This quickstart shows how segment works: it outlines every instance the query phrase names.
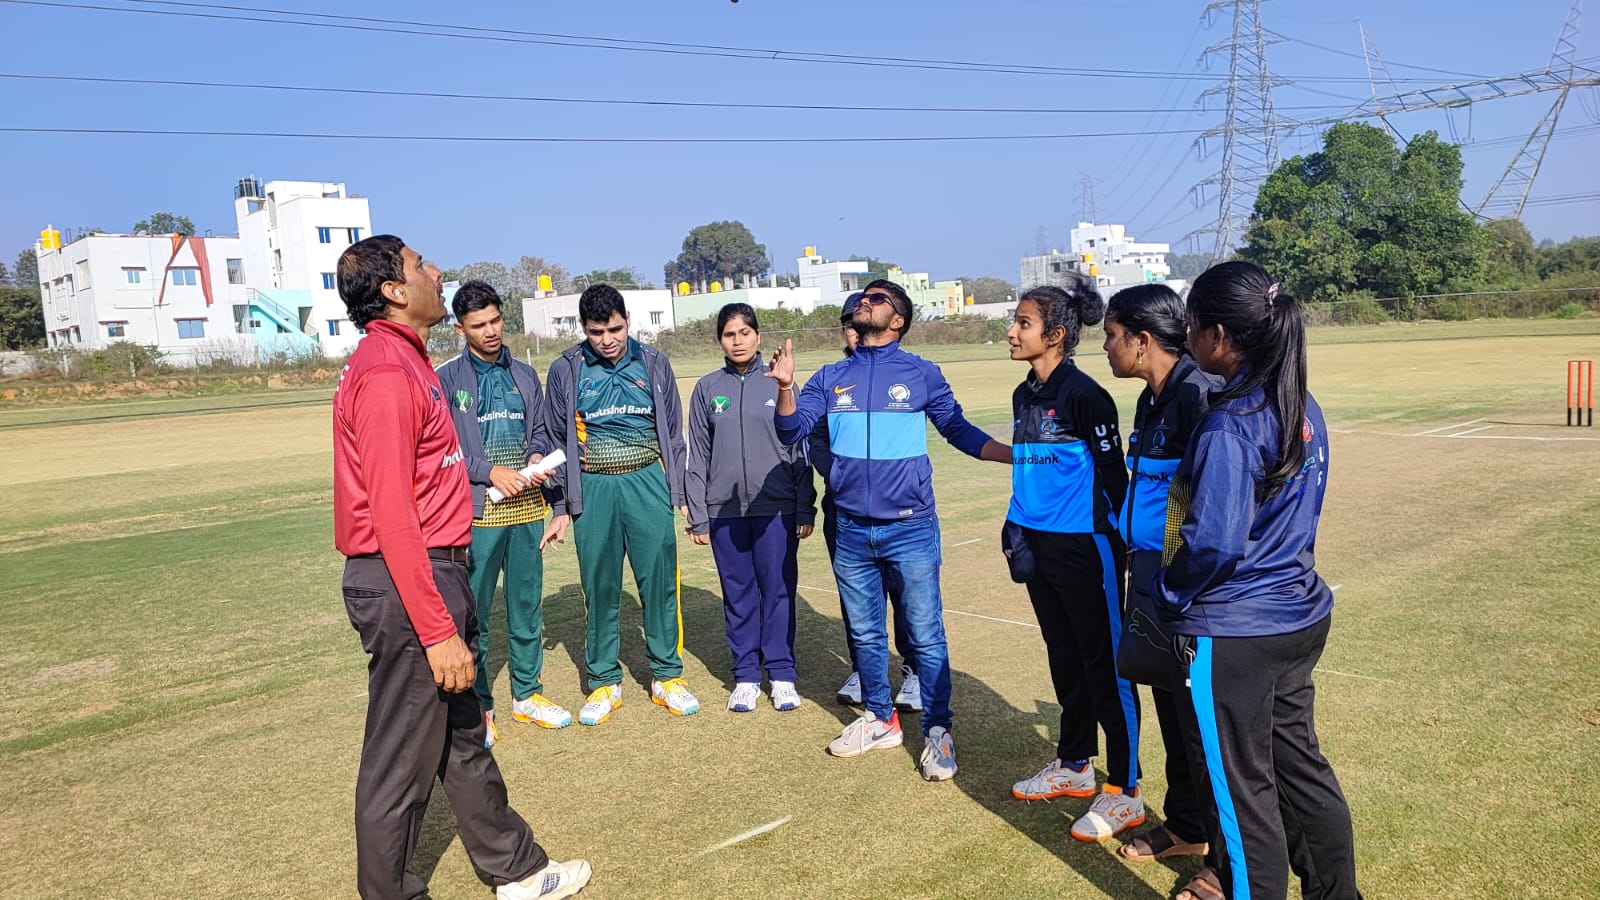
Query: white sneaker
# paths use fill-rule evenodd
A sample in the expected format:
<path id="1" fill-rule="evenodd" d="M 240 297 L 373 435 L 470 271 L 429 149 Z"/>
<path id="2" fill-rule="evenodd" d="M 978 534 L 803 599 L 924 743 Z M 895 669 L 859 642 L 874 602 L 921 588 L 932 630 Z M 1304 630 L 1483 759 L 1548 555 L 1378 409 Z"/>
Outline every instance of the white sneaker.
<path id="1" fill-rule="evenodd" d="M 1058 758 L 1054 758 L 1034 775 L 1015 784 L 1012 793 L 1015 798 L 1027 800 L 1047 800 L 1065 797 L 1080 798 L 1094 796 L 1096 785 L 1092 762 L 1088 763 L 1079 771 L 1065 767 Z"/>
<path id="2" fill-rule="evenodd" d="M 927 735 L 925 747 L 921 755 L 921 769 L 923 777 L 929 781 L 940 781 L 952 779 L 957 771 L 952 738 L 949 731 L 942 726 L 934 726 Z"/>
<path id="3" fill-rule="evenodd" d="M 727 705 L 727 709 L 732 712 L 741 713 L 753 712 L 760 697 L 760 687 L 758 683 L 739 682 L 731 693 Z"/>
<path id="4" fill-rule="evenodd" d="M 585 704 L 580 708 L 579 721 L 582 725 L 596 726 L 606 721 L 611 715 L 613 711 L 622 705 L 622 693 L 620 685 L 608 685 L 598 688 L 590 693 Z"/>
<path id="5" fill-rule="evenodd" d="M 852 671 L 848 679 L 836 694 L 839 701 L 847 705 L 858 706 L 862 705 L 862 695 L 860 679 L 858 672 Z"/>
<path id="6" fill-rule="evenodd" d="M 801 704 L 801 699 L 793 682 L 785 681 L 773 681 L 771 687 L 771 699 L 774 709 L 780 711 L 790 711 L 798 708 Z"/>
<path id="7" fill-rule="evenodd" d="M 1075 822 L 1071 829 L 1071 835 L 1074 839 L 1085 842 L 1092 842 L 1105 839 L 1142 824 L 1146 818 L 1144 806 L 1138 788 L 1134 788 L 1132 793 L 1125 793 L 1111 785 L 1106 785 L 1103 791 L 1095 798 L 1086 814 Z"/>
<path id="8" fill-rule="evenodd" d="M 491 748 L 498 741 L 498 734 L 495 722 L 495 718 L 494 709 L 484 711 L 485 731 L 484 748 Z"/>
<path id="9" fill-rule="evenodd" d="M 535 724 L 545 728 L 558 729 L 571 725 L 572 717 L 569 711 L 549 700 L 539 693 L 534 693 L 527 698 L 514 701 L 512 705 L 512 715 L 515 722 Z"/>
<path id="10" fill-rule="evenodd" d="M 891 714 L 891 718 L 887 721 L 879 720 L 870 710 L 845 727 L 839 737 L 828 744 L 828 752 L 835 757 L 856 757 L 872 750 L 893 748 L 902 745 L 903 739 L 897 712 Z"/>
<path id="11" fill-rule="evenodd" d="M 908 666 L 902 665 L 903 683 L 894 700 L 894 706 L 899 709 L 908 711 L 921 712 L 923 708 L 920 686 L 920 681 L 916 673 Z"/>
<path id="12" fill-rule="evenodd" d="M 546 866 L 520 881 L 499 886 L 496 891 L 496 900 L 555 900 L 579 894 L 590 880 L 592 873 L 591 865 L 585 860 L 570 860 L 565 862 L 550 861 Z"/>
<path id="13" fill-rule="evenodd" d="M 684 716 L 691 715 L 698 711 L 698 701 L 690 691 L 682 677 L 668 679 L 666 682 L 652 680 L 651 687 L 652 702 L 665 708 L 674 715 Z"/>

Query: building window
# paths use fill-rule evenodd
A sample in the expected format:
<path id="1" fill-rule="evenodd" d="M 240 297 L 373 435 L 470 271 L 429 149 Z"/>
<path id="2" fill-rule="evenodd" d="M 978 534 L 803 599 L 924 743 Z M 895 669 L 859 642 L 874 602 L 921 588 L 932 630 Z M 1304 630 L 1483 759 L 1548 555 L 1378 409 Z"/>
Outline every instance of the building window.
<path id="1" fill-rule="evenodd" d="M 662 312 L 658 311 L 652 311 L 650 314 L 650 324 L 655 325 L 662 325 Z"/>
<path id="2" fill-rule="evenodd" d="M 332 336 L 337 336 L 341 334 L 342 320 L 327 320 L 328 335 Z"/>
<path id="3" fill-rule="evenodd" d="M 176 319 L 179 339 L 203 339 L 205 335 L 205 319 Z"/>
<path id="4" fill-rule="evenodd" d="M 146 270 L 141 267 L 129 267 L 123 269 L 126 279 L 126 283 L 135 285 L 142 284 L 143 277 Z"/>
<path id="5" fill-rule="evenodd" d="M 126 322 L 106 322 L 107 336 L 111 338 L 122 338 L 126 336 Z"/>
<path id="6" fill-rule="evenodd" d="M 69 275 L 65 277 L 65 285 L 67 289 L 69 297 L 75 296 L 75 282 L 73 276 Z"/>
<path id="7" fill-rule="evenodd" d="M 228 284 L 244 284 L 245 280 L 242 259 L 227 259 Z"/>
<path id="8" fill-rule="evenodd" d="M 174 268 L 170 270 L 171 272 L 171 283 L 175 286 L 194 286 L 197 282 L 197 274 L 198 270 L 194 268 Z"/>
<path id="9" fill-rule="evenodd" d="M 348 239 L 351 244 L 361 241 L 361 230 L 358 228 L 348 228 Z"/>
<path id="10" fill-rule="evenodd" d="M 327 244 L 332 242 L 332 227 L 317 227 L 317 234 L 319 243 Z"/>
<path id="11" fill-rule="evenodd" d="M 336 289 L 336 279 L 334 273 L 322 273 L 322 284 L 324 289 Z"/>

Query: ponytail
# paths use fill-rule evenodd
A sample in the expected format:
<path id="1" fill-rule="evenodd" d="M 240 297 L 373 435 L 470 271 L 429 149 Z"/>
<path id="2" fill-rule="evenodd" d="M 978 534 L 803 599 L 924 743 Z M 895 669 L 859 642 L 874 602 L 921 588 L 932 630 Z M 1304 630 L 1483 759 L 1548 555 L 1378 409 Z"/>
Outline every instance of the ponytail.
<path id="1" fill-rule="evenodd" d="M 1274 495 L 1301 470 L 1305 461 L 1305 439 L 1301 431 L 1307 409 L 1307 371 L 1304 317 L 1300 301 L 1285 293 L 1262 268 L 1240 260 L 1216 265 L 1197 278 L 1188 299 L 1190 315 L 1204 328 L 1221 324 L 1248 368 L 1240 382 L 1213 397 L 1213 403 L 1246 396 L 1258 388 L 1280 425 L 1276 462 L 1268 467 L 1258 491 L 1258 500 Z"/>

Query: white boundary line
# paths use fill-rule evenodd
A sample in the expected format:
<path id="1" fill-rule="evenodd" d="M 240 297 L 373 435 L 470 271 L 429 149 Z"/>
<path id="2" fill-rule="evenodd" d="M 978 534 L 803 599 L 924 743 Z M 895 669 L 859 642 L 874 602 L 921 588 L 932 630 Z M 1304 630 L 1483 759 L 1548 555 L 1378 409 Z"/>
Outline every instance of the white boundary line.
<path id="1" fill-rule="evenodd" d="M 792 821 L 792 816 L 786 816 L 782 818 L 753 828 L 701 851 L 700 855 L 705 855 L 722 850 L 772 831 Z"/>
<path id="2" fill-rule="evenodd" d="M 1345 672 L 1319 667 L 1315 667 L 1314 672 L 1322 674 L 1330 674 L 1338 676 L 1371 681 L 1388 684 L 1397 685 L 1401 683 L 1391 679 Z"/>
<path id="3" fill-rule="evenodd" d="M 1376 431 L 1357 429 L 1330 428 L 1330 433 L 1343 434 L 1353 434 L 1407 438 L 1453 439 L 1451 438 L 1544 442 L 1600 442 L 1600 437 L 1572 437 L 1521 435 L 1496 435 L 1463 433 L 1459 434 L 1411 433 Z"/>
<path id="4" fill-rule="evenodd" d="M 1040 627 L 1036 624 L 1030 623 L 957 610 L 946 607 L 944 613 L 959 615 L 1035 629 Z"/>
<path id="5" fill-rule="evenodd" d="M 1468 429 L 1464 431 L 1443 435 L 1443 437 L 1458 438 L 1478 432 L 1497 427 L 1495 424 L 1488 424 Z"/>
<path id="6" fill-rule="evenodd" d="M 1405 436 L 1417 437 L 1430 435 L 1439 432 L 1474 425 L 1484 420 L 1480 418 L 1457 424 L 1447 425 L 1407 435 Z"/>
<path id="7" fill-rule="evenodd" d="M 946 545 L 947 549 L 964 546 L 981 542 L 986 539 L 982 538 L 977 538 L 957 543 Z"/>

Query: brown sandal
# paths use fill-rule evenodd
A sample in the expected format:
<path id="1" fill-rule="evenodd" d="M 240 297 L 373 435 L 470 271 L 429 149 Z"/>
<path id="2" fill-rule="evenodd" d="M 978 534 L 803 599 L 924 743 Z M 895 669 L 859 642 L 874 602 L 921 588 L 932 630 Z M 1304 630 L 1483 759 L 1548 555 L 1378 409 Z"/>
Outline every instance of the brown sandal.
<path id="1" fill-rule="evenodd" d="M 1221 900 L 1225 898 L 1217 871 L 1209 867 L 1204 867 L 1179 891 L 1173 900 Z"/>
<path id="2" fill-rule="evenodd" d="M 1209 846 L 1205 843 L 1191 843 L 1184 841 L 1163 825 L 1132 838 L 1119 849 L 1119 854 L 1124 858 L 1131 861 L 1152 861 L 1174 856 L 1205 856 Z"/>

